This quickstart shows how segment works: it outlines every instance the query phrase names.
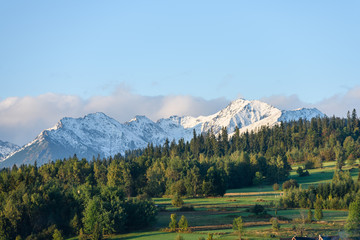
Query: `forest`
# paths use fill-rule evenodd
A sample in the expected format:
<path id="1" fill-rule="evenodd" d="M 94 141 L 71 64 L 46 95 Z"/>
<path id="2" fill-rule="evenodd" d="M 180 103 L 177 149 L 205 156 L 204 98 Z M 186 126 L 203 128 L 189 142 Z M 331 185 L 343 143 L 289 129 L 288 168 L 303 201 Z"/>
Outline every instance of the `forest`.
<path id="1" fill-rule="evenodd" d="M 315 207 L 314 203 L 329 209 L 348 208 L 359 189 L 359 184 L 350 179 L 347 172 L 341 171 L 346 161 L 350 165 L 360 157 L 360 122 L 354 109 L 346 118 L 331 117 L 315 118 L 310 121 L 299 120 L 280 124 L 271 128 L 265 126 L 254 132 L 240 133 L 239 129 L 229 135 L 225 127 L 217 137 L 211 132 L 198 135 L 195 130 L 191 142 L 179 141 L 167 141 L 161 146 L 148 145 L 145 149 L 131 151 L 104 159 L 95 156 L 91 159 L 78 159 L 76 155 L 40 166 L 34 165 L 14 166 L 10 169 L 2 169 L 0 173 L 0 239 L 52 239 L 54 235 L 71 236 L 92 234 L 93 237 L 107 234 L 127 232 L 145 228 L 154 222 L 158 210 L 151 198 L 174 195 L 195 197 L 222 196 L 226 190 L 256 185 L 281 183 L 288 179 L 292 164 L 302 164 L 304 169 L 321 168 L 324 161 L 336 160 L 337 172 L 334 176 L 333 182 L 303 189 L 299 188 L 290 188 L 281 201 L 282 207 Z"/>

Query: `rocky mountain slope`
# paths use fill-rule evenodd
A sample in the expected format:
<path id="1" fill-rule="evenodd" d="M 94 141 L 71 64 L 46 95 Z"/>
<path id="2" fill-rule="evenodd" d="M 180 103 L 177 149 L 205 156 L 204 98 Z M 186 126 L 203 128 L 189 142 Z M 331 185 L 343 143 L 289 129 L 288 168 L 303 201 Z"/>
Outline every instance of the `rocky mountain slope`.
<path id="1" fill-rule="evenodd" d="M 273 126 L 281 121 L 286 121 L 297 120 L 301 118 L 309 120 L 314 117 L 321 117 L 325 115 L 316 109 L 299 109 L 291 111 L 287 111 L 281 110 L 261 101 L 250 101 L 242 99 L 238 99 L 230 103 L 227 107 L 212 115 L 195 117 L 187 116 L 183 117 L 173 116 L 169 118 L 159 120 L 155 122 L 144 116 L 137 116 L 133 119 L 123 124 L 113 119 L 102 113 L 95 113 L 87 115 L 82 118 L 62 118 L 57 125 L 52 128 L 45 130 L 33 141 L 8 156 L 5 160 L 0 163 L 0 167 L 10 167 L 14 164 L 32 164 L 36 161 L 40 165 L 56 159 L 61 159 L 66 158 L 75 154 L 80 158 L 84 157 L 90 159 L 94 156 L 108 157 L 118 153 L 124 154 L 125 150 L 131 150 L 145 147 L 150 143 L 156 145 L 163 144 L 166 139 L 177 141 L 183 137 L 187 142 L 192 138 L 194 128 L 198 134 L 204 132 L 213 131 L 216 135 L 221 131 L 222 127 L 227 127 L 229 134 L 233 133 L 236 127 L 239 127 L 241 132 L 255 130 L 264 125 Z"/>
<path id="2" fill-rule="evenodd" d="M 0 161 L 6 158 L 8 155 L 17 150 L 20 148 L 18 145 L 9 142 L 5 142 L 0 140 Z"/>

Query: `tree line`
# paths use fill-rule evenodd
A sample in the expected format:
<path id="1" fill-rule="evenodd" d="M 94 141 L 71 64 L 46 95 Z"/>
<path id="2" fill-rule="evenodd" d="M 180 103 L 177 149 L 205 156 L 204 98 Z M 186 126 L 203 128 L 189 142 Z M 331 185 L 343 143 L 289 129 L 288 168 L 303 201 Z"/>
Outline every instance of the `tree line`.
<path id="1" fill-rule="evenodd" d="M 3 169 L 0 173 L 0 239 L 21 239 L 36 240 L 60 239 L 64 236 L 82 235 L 85 240 L 87 236 L 91 236 L 95 239 L 101 239 L 94 237 L 106 234 L 119 233 L 143 228 L 149 226 L 155 219 L 157 212 L 157 208 L 151 200 L 138 198 L 126 198 L 123 187 L 112 184 L 103 184 L 97 181 L 103 177 L 95 170 L 98 165 L 94 162 L 90 163 L 84 159 L 80 160 L 75 157 L 65 160 L 47 164 L 40 167 L 23 165 L 19 167 L 15 166 L 11 169 Z"/>
<path id="2" fill-rule="evenodd" d="M 350 204 L 355 201 L 359 194 L 360 188 L 360 183 L 353 180 L 349 171 L 335 171 L 332 181 L 328 183 L 322 183 L 315 186 L 309 186 L 306 190 L 298 187 L 291 187 L 290 189 L 286 190 L 284 195 L 280 201 L 281 206 L 288 208 L 307 208 L 311 209 L 317 207 L 321 209 L 348 209 Z"/>

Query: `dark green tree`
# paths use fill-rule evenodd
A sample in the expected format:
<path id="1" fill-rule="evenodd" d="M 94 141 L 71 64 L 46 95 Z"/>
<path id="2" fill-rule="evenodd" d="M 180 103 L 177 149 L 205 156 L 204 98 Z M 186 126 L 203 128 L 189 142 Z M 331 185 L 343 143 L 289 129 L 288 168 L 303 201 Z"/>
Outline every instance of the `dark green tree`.
<path id="1" fill-rule="evenodd" d="M 322 202 L 321 198 L 318 197 L 316 200 L 315 205 L 315 211 L 314 216 L 316 220 L 321 220 L 323 217 L 322 206 Z"/>
<path id="2" fill-rule="evenodd" d="M 169 224 L 170 230 L 174 232 L 175 232 L 177 227 L 178 227 L 177 216 L 176 214 L 171 214 L 170 218 L 171 220 Z"/>
<path id="3" fill-rule="evenodd" d="M 102 221 L 102 217 L 101 215 L 102 209 L 100 199 L 97 197 L 95 197 L 89 201 L 86 207 L 84 214 L 83 222 L 85 230 L 87 233 L 91 233 L 95 229 L 95 225 L 97 225 L 98 230 L 100 228 L 99 223 L 103 222 Z"/>
<path id="4" fill-rule="evenodd" d="M 309 207 L 307 218 L 307 220 L 310 224 L 313 220 L 313 213 Z"/>

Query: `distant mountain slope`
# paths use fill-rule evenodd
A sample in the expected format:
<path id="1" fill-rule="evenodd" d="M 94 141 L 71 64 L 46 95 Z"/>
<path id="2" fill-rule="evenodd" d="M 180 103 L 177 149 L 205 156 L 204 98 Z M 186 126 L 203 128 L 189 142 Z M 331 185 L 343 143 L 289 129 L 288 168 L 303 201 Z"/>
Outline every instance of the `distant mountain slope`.
<path id="1" fill-rule="evenodd" d="M 19 149 L 20 147 L 17 145 L 9 142 L 5 142 L 0 140 L 0 161 L 6 158 L 6 156 L 7 156 L 13 152 Z"/>
<path id="2" fill-rule="evenodd" d="M 309 119 L 319 116 L 321 117 L 325 115 L 316 109 L 299 109 L 291 111 L 287 111 L 281 110 L 261 101 L 250 101 L 242 99 L 238 99 L 230 103 L 227 107 L 212 115 L 195 117 L 188 116 L 182 117 L 174 116 L 154 122 L 144 116 L 137 116 L 133 119 L 127 122 L 122 124 L 102 113 L 97 113 L 89 114 L 82 118 L 62 118 L 57 125 L 52 128 L 45 130 L 33 141 L 7 157 L 4 161 L 0 163 L 0 167 L 9 167 L 15 164 L 32 164 L 37 161 L 38 166 L 52 160 L 66 158 L 75 154 L 80 158 L 84 157 L 90 159 L 94 156 L 108 157 L 118 153 L 123 153 L 127 150 L 137 149 L 146 147 L 150 143 L 156 145 L 163 144 L 166 139 L 177 141 L 183 137 L 187 142 L 192 138 L 194 128 L 197 133 L 212 131 L 215 135 L 219 133 L 223 127 L 227 127 L 229 134 L 233 133 L 236 127 L 240 128 L 241 132 L 255 130 L 265 125 L 269 126 L 273 126 L 281 121 L 288 121 L 302 119 Z"/>

